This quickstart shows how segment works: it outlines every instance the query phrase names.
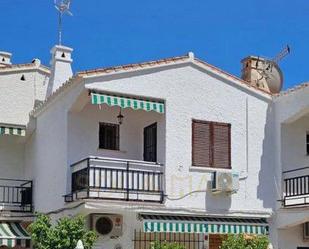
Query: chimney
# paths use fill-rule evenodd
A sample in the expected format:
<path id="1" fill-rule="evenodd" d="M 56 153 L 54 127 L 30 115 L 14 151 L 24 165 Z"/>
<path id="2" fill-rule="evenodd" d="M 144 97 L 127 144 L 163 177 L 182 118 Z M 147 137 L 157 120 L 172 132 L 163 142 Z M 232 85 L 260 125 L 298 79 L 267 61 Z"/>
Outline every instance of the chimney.
<path id="1" fill-rule="evenodd" d="M 11 60 L 12 54 L 7 52 L 0 51 L 0 67 L 5 67 L 9 65 L 11 65 Z"/>
<path id="2" fill-rule="evenodd" d="M 241 61 L 242 65 L 242 79 L 247 82 L 249 83 L 247 84 L 254 86 L 263 90 L 267 92 L 270 92 L 264 73 L 266 67 L 265 66 L 267 62 L 268 61 L 264 59 L 259 57 L 253 56 L 248 56 Z"/>
<path id="3" fill-rule="evenodd" d="M 49 96 L 54 92 L 73 75 L 71 64 L 73 61 L 71 58 L 71 54 L 73 50 L 72 48 L 67 47 L 59 45 L 55 45 L 51 50 L 52 58 L 50 63 L 51 67 L 51 78 L 50 76 L 47 92 L 47 96 Z"/>
<path id="4" fill-rule="evenodd" d="M 272 60 L 267 59 L 255 56 L 249 56 L 242 60 L 242 79 L 250 85 L 254 86 L 271 94 L 275 94 L 280 92 L 283 86 L 283 76 L 282 72 L 277 63 Z"/>

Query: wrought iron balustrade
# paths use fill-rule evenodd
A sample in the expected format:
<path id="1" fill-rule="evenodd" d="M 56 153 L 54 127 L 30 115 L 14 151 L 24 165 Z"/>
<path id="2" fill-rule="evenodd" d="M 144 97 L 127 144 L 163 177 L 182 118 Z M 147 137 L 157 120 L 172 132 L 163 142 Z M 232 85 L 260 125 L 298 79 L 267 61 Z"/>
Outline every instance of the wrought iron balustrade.
<path id="1" fill-rule="evenodd" d="M 0 178 L 0 212 L 10 211 L 11 212 L 32 212 L 33 207 L 32 198 L 32 181 L 27 180 L 23 180 L 11 179 Z"/>
<path id="2" fill-rule="evenodd" d="M 309 169 L 309 167 L 304 167 L 302 168 L 285 171 L 283 172 L 284 178 L 284 194 L 283 205 L 286 207 L 309 205 L 309 174 L 301 171 L 305 171 Z M 286 174 L 294 174 L 294 176 L 287 177 Z"/>
<path id="3" fill-rule="evenodd" d="M 105 199 L 131 201 L 154 202 L 162 203 L 164 198 L 164 189 L 163 166 L 160 164 L 149 162 L 98 157 L 89 157 L 71 165 L 72 174 L 71 179 L 71 193 L 65 196 L 65 201 L 69 202 L 80 199 Z"/>

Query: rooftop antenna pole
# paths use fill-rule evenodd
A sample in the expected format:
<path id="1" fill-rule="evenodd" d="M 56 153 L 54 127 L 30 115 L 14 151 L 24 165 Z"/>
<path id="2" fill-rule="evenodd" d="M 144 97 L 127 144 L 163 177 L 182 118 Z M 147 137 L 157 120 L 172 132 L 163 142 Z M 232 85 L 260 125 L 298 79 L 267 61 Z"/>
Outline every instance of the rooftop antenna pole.
<path id="1" fill-rule="evenodd" d="M 62 22 L 63 16 L 64 14 L 68 14 L 72 16 L 73 15 L 70 11 L 70 8 L 71 0 L 54 0 L 54 4 L 56 9 L 57 9 L 59 13 L 58 26 L 58 44 L 61 45 L 62 45 Z"/>
<path id="2" fill-rule="evenodd" d="M 277 64 L 285 57 L 290 53 L 291 50 L 288 44 L 284 49 L 277 54 L 271 61 Z"/>

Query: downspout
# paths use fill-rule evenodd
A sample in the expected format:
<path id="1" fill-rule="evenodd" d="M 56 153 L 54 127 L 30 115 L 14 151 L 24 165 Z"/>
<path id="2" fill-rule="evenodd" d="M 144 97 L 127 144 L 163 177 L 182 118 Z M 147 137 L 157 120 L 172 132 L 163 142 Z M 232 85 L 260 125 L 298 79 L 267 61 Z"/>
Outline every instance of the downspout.
<path id="1" fill-rule="evenodd" d="M 247 178 L 248 177 L 249 165 L 249 127 L 248 129 L 249 123 L 249 104 L 248 97 L 246 97 L 246 116 L 245 114 L 246 122 L 245 120 L 246 126 L 246 144 L 245 142 L 246 150 L 246 166 L 245 170 L 242 171 L 240 175 L 240 180 L 243 180 Z"/>

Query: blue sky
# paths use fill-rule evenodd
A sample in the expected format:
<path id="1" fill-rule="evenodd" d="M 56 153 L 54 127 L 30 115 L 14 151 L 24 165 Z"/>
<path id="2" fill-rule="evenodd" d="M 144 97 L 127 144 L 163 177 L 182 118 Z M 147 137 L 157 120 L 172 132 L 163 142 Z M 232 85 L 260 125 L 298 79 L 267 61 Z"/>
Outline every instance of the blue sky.
<path id="1" fill-rule="evenodd" d="M 235 1 L 225 0 L 158 0 L 154 1 L 144 0 L 115 0 L 111 1 L 101 0 L 72 0 L 72 10 L 74 17 L 64 17 L 64 44 L 74 48 L 74 71 L 157 59 L 185 54 L 189 51 L 193 51 L 196 56 L 229 72 L 240 76 L 240 60 L 247 55 L 255 55 L 273 57 L 287 44 L 292 48 L 291 54 L 280 63 L 285 77 L 285 88 L 309 80 L 309 24 L 308 20 L 309 12 L 309 0 L 239 0 Z M 0 50 L 13 52 L 13 63 L 29 62 L 35 57 L 40 58 L 44 64 L 48 65 L 50 57 L 49 50 L 57 41 L 57 13 L 53 6 L 53 0 L 0 0 L 1 26 Z"/>

